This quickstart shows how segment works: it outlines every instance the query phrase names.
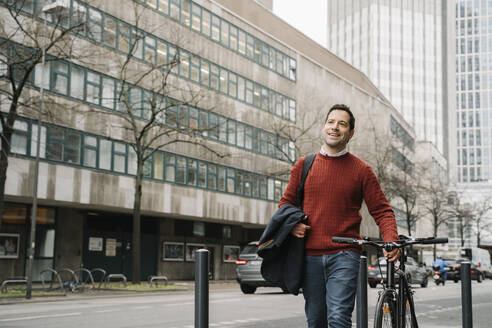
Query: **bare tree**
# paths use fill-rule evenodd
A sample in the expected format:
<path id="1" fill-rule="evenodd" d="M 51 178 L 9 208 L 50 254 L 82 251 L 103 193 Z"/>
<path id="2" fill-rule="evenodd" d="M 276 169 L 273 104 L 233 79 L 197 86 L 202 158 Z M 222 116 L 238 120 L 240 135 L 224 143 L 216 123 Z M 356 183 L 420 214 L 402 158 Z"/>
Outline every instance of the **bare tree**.
<path id="1" fill-rule="evenodd" d="M 200 102 L 208 96 L 203 90 L 179 80 L 174 73 L 190 64 L 194 55 L 185 54 L 177 46 L 173 55 L 164 60 L 159 60 L 147 58 L 146 63 L 136 62 L 134 58 L 136 51 L 140 51 L 140 45 L 145 36 L 136 34 L 130 46 L 130 51 L 116 66 L 118 72 L 117 93 L 115 98 L 117 110 L 112 112 L 92 111 L 95 113 L 112 116 L 109 121 L 112 129 L 121 131 L 121 134 L 129 137 L 134 154 L 135 176 L 132 222 L 133 226 L 132 239 L 132 282 L 136 284 L 140 283 L 141 213 L 143 178 L 148 175 L 149 162 L 157 151 L 176 143 L 184 144 L 207 151 L 212 156 L 223 158 L 229 154 L 213 147 L 203 137 L 217 132 L 219 128 L 216 124 L 206 124 L 199 127 L 199 119 L 192 119 L 189 111 L 195 110 L 198 106 L 202 107 L 202 111 L 211 111 L 217 107 L 204 109 Z M 142 11 L 135 6 L 135 18 L 134 25 L 137 32 L 141 21 Z M 178 35 L 176 43 L 180 41 Z"/>
<path id="2" fill-rule="evenodd" d="M 423 213 L 430 215 L 432 224 L 433 237 L 437 237 L 438 232 L 440 227 L 447 224 L 449 219 L 453 216 L 449 206 L 449 195 L 448 186 L 446 182 L 439 173 L 431 169 L 426 176 L 426 185 L 422 187 L 422 200 L 421 204 Z M 434 243 L 433 248 L 433 260 L 436 260 L 436 246 Z"/>
<path id="3" fill-rule="evenodd" d="M 492 197 L 490 196 L 482 200 L 479 200 L 473 203 L 472 207 L 473 217 L 473 223 L 475 227 L 476 233 L 477 243 L 477 247 L 481 247 L 481 237 L 483 232 L 489 230 L 492 226 L 492 222 L 489 216 L 490 212 L 492 209 Z"/>
<path id="4" fill-rule="evenodd" d="M 465 241 L 465 233 L 470 230 L 473 224 L 474 215 L 472 206 L 469 202 L 464 202 L 461 197 L 455 197 L 454 201 L 451 204 L 450 208 L 452 212 L 453 217 L 456 218 L 456 222 L 460 239 L 460 243 L 463 248 Z"/>
<path id="5" fill-rule="evenodd" d="M 14 125 L 20 114 L 32 115 L 32 108 L 38 109 L 38 96 L 25 91 L 46 83 L 40 79 L 32 80 L 34 71 L 41 66 L 44 57 L 46 62 L 62 59 L 82 58 L 84 53 L 75 51 L 73 32 L 81 28 L 84 23 L 68 10 L 60 10 L 56 7 L 40 8 L 33 13 L 33 2 L 25 0 L 16 1 L 10 0 L 1 1 L 0 12 L 0 80 L 4 80 L 0 86 L 0 100 L 4 114 L 0 115 L 1 130 L 0 135 L 1 142 L 0 161 L 0 229 L 5 205 L 5 186 L 14 130 Z M 43 28 L 46 19 L 49 24 L 47 29 Z M 34 13 L 34 18 L 28 15 Z"/>

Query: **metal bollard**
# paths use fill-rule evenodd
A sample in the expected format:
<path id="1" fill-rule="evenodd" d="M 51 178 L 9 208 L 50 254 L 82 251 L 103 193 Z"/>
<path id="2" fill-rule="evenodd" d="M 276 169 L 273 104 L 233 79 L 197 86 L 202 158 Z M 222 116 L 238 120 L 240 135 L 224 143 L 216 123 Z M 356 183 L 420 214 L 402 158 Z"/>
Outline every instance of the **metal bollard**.
<path id="1" fill-rule="evenodd" d="M 470 271 L 471 266 L 470 262 L 461 262 L 461 269 L 460 273 L 461 279 L 462 317 L 462 328 L 473 328 L 472 309 L 472 301 L 471 278 L 471 269 Z"/>
<path id="2" fill-rule="evenodd" d="M 360 260 L 357 291 L 356 305 L 357 311 L 356 318 L 357 316 L 357 328 L 368 328 L 367 291 L 367 256 L 361 256 Z"/>
<path id="3" fill-rule="evenodd" d="M 208 328 L 209 326 L 208 322 L 209 308 L 209 280 L 208 276 L 209 262 L 209 251 L 205 249 L 198 249 L 195 254 L 195 324 L 195 328 Z"/>

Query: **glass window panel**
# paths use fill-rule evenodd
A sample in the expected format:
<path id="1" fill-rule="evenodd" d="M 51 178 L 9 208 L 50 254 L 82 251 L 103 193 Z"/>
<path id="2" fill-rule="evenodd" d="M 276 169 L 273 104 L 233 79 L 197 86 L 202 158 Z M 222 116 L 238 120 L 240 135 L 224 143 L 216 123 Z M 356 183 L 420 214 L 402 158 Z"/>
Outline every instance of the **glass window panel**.
<path id="1" fill-rule="evenodd" d="M 128 148 L 128 171 L 127 173 L 132 175 L 136 175 L 137 169 L 137 156 L 134 148 L 130 146 Z"/>
<path id="2" fill-rule="evenodd" d="M 28 123 L 23 121 L 16 120 L 14 123 L 14 133 L 12 134 L 10 151 L 13 153 L 25 155 L 27 154 L 27 149 L 28 139 L 27 137 Z"/>
<path id="3" fill-rule="evenodd" d="M 167 15 L 169 14 L 169 0 L 158 0 L 158 10 L 162 12 Z"/>
<path id="4" fill-rule="evenodd" d="M 69 132 L 67 132 L 65 142 L 65 154 L 64 160 L 69 163 L 80 164 L 81 142 L 81 135 L 77 133 Z"/>
<path id="5" fill-rule="evenodd" d="M 115 83 L 114 85 L 114 80 L 106 78 L 102 78 L 102 100 L 101 104 L 105 107 L 110 109 L 114 109 L 114 99 L 115 101 L 114 89 Z"/>
<path id="6" fill-rule="evenodd" d="M 79 99 L 83 99 L 84 95 L 84 77 L 85 71 L 81 68 L 74 66 L 72 66 L 71 72 L 70 95 L 75 98 Z"/>
<path id="7" fill-rule="evenodd" d="M 201 32 L 201 7 L 197 5 L 194 3 L 192 3 L 192 11 L 191 16 L 192 14 L 191 25 L 192 29 L 198 32 Z"/>
<path id="8" fill-rule="evenodd" d="M 211 23 L 211 14 L 208 10 L 204 9 L 202 9 L 202 33 L 209 37 L 210 37 Z"/>
<path id="9" fill-rule="evenodd" d="M 47 158 L 53 160 L 63 160 L 63 154 L 64 130 L 60 128 L 53 127 L 49 127 L 48 131 L 49 133 L 48 145 Z"/>
<path id="10" fill-rule="evenodd" d="M 189 0 L 181 0 L 181 23 L 186 26 L 189 27 L 190 25 L 190 19 L 191 5 L 191 1 Z"/>
<path id="11" fill-rule="evenodd" d="M 164 153 L 160 152 L 157 152 L 153 154 L 154 172 L 153 178 L 160 180 L 164 179 Z"/>
<path id="12" fill-rule="evenodd" d="M 152 64 L 156 64 L 156 58 L 157 52 L 156 54 L 157 44 L 157 40 L 154 38 L 149 36 L 145 36 L 144 41 L 144 60 Z"/>
<path id="13" fill-rule="evenodd" d="M 236 122 L 232 120 L 228 120 L 227 140 L 229 144 L 235 145 L 236 143 Z"/>
<path id="14" fill-rule="evenodd" d="M 130 50 L 130 26 L 119 21 L 118 26 L 118 49 L 124 53 L 128 53 Z"/>
<path id="15" fill-rule="evenodd" d="M 170 0 L 170 14 L 171 18 L 176 19 L 174 20 L 179 20 L 180 9 L 180 5 L 179 0 Z"/>
<path id="16" fill-rule="evenodd" d="M 174 182 L 175 180 L 175 156 L 173 155 L 166 155 L 166 168 L 165 175 L 166 181 Z"/>
<path id="17" fill-rule="evenodd" d="M 122 143 L 116 142 L 115 141 L 113 145 L 114 147 L 113 168 L 115 172 L 125 173 L 126 169 L 126 145 Z"/>
<path id="18" fill-rule="evenodd" d="M 34 123 L 33 123 L 31 127 L 31 156 L 36 156 L 37 150 L 38 127 L 38 125 Z M 41 141 L 39 147 L 40 145 L 40 158 L 45 158 L 46 156 L 46 133 L 47 129 L 43 126 L 41 129 L 41 135 L 40 137 Z M 1 131 L 1 127 L 0 125 L 0 129 Z"/>
<path id="19" fill-rule="evenodd" d="M 214 41 L 220 42 L 220 18 L 214 15 L 212 15 L 211 36 Z"/>
<path id="20" fill-rule="evenodd" d="M 96 167 L 97 153 L 96 155 L 97 139 L 94 137 L 88 136 L 84 136 L 84 155 L 83 153 L 84 159 L 84 163 L 82 163 L 86 166 L 92 167 Z"/>
<path id="21" fill-rule="evenodd" d="M 186 162 L 186 159 L 182 157 L 178 157 L 177 159 L 177 163 L 176 182 L 179 183 L 185 183 Z"/>
<path id="22" fill-rule="evenodd" d="M 111 149 L 112 143 L 110 140 L 102 139 L 101 141 L 100 139 L 99 150 L 99 168 L 102 169 L 110 170 L 111 168 Z"/>
<path id="23" fill-rule="evenodd" d="M 243 173 L 238 171 L 236 173 L 236 190 L 235 188 L 236 193 L 241 194 L 243 194 Z"/>
<path id="24" fill-rule="evenodd" d="M 227 192 L 232 193 L 236 192 L 235 191 L 235 174 L 234 169 L 229 169 L 228 167 L 227 172 Z"/>
<path id="25" fill-rule="evenodd" d="M 53 65 L 54 65 L 53 78 L 53 87 L 54 91 L 67 95 L 68 79 L 67 77 L 68 73 L 68 65 L 65 63 L 58 62 L 54 62 Z"/>
<path id="26" fill-rule="evenodd" d="M 207 185 L 206 181 L 207 175 L 207 165 L 204 163 L 200 162 L 199 164 L 198 171 L 198 186 L 205 188 Z"/>
<path id="27" fill-rule="evenodd" d="M 168 47 L 166 43 L 159 41 L 158 40 L 157 51 L 157 64 L 162 67 L 165 68 L 168 63 Z"/>
<path id="28" fill-rule="evenodd" d="M 226 169 L 222 167 L 218 167 L 218 189 L 221 191 L 225 191 L 226 189 Z"/>
<path id="29" fill-rule="evenodd" d="M 105 15 L 104 18 L 104 29 L 103 42 L 107 45 L 112 48 L 116 48 L 116 30 L 117 24 L 115 20 Z"/>
<path id="30" fill-rule="evenodd" d="M 225 94 L 229 93 L 228 92 L 227 87 L 227 71 L 223 69 L 220 69 L 220 91 Z"/>
<path id="31" fill-rule="evenodd" d="M 238 36 L 238 50 L 241 54 L 246 55 L 246 35 L 244 31 L 240 30 L 239 29 Z"/>
<path id="32" fill-rule="evenodd" d="M 100 42 L 102 38 L 102 16 L 100 12 L 95 10 L 91 8 L 89 8 L 88 15 L 89 17 L 88 22 L 86 27 L 87 29 L 87 33 L 88 37 L 98 42 Z"/>
<path id="33" fill-rule="evenodd" d="M 217 188 L 217 169 L 216 165 L 209 164 L 208 167 L 207 186 L 209 189 L 214 190 Z"/>
<path id="34" fill-rule="evenodd" d="M 90 72 L 87 72 L 87 101 L 95 104 L 99 104 L 100 95 L 101 83 L 101 75 Z"/>

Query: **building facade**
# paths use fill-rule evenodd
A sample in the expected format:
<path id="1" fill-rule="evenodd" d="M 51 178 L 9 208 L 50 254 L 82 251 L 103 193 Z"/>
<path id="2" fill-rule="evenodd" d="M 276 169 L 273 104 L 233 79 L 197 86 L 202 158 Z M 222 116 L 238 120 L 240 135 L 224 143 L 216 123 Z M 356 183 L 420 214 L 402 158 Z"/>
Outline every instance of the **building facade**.
<path id="1" fill-rule="evenodd" d="M 396 140 L 415 140 L 413 129 L 363 74 L 291 27 L 254 1 L 127 0 L 118 2 L 83 1 L 60 1 L 69 11 L 69 19 L 58 27 L 41 11 L 46 5 L 57 1 L 25 1 L 19 12 L 26 25 L 40 26 L 47 17 L 48 30 L 81 25 L 70 32 L 75 49 L 89 50 L 86 56 L 75 58 L 53 58 L 48 50 L 44 79 L 41 65 L 37 65 L 27 83 L 26 96 L 37 98 L 42 86 L 50 110 L 41 128 L 37 226 L 34 280 L 40 280 L 45 269 L 78 268 L 102 268 L 109 273 L 123 273 L 131 278 L 134 186 L 136 171 L 136 155 L 131 132 L 122 128 L 126 118 L 119 111 L 130 102 L 138 109 L 137 121 L 143 126 L 148 119 L 149 99 L 158 99 L 167 109 L 159 124 L 183 130 L 182 141 L 153 149 L 143 171 L 141 239 L 141 280 L 158 273 L 173 279 L 193 279 L 194 251 L 202 247 L 211 250 L 211 272 L 214 279 L 234 279 L 235 259 L 241 247 L 258 238 L 273 213 L 288 182 L 290 167 L 296 158 L 321 147 L 320 133 L 326 111 L 335 103 L 345 103 L 352 107 L 359 122 L 378 122 L 369 130 L 362 123 L 348 149 L 372 164 L 376 137 L 394 134 Z M 2 219 L 1 238 L 14 238 L 18 251 L 0 254 L 0 278 L 24 275 L 29 234 L 38 127 L 35 112 L 21 107 L 13 136 L 7 176 L 5 213 Z M 150 80 L 137 81 L 133 74 L 176 59 L 166 82 L 175 88 L 166 94 L 157 94 Z M 378 237 L 377 228 L 364 209 L 362 234 Z M 5 32 L 16 24 L 5 6 L 0 7 Z M 122 68 L 129 66 L 126 77 L 133 83 L 123 100 Z M 31 47 L 24 37 L 8 40 L 20 47 Z M 7 53 L 2 53 L 0 72 L 7 72 Z M 304 128 L 306 137 L 301 144 L 293 136 Z M 192 105 L 183 99 L 197 93 L 200 100 Z M 2 97 L 2 111 L 8 112 L 9 97 Z M 170 136 L 160 136 L 163 146 Z"/>
<path id="2" fill-rule="evenodd" d="M 492 8 L 491 4 L 486 1 L 465 1 L 457 0 L 455 13 L 456 55 L 456 105 L 457 171 L 458 191 L 464 195 L 464 202 L 474 203 L 486 201 L 492 196 L 492 190 L 490 175 L 492 164 L 491 148 L 492 96 L 492 76 L 490 72 L 491 68 L 489 64 L 492 47 L 491 37 L 492 33 L 492 22 L 489 18 Z M 466 244 L 476 245 L 476 227 L 466 226 Z M 455 243 L 460 245 L 461 241 L 458 221 L 453 222 Z M 492 244 L 492 236 L 483 230 L 482 243 Z"/>
<path id="3" fill-rule="evenodd" d="M 447 81 L 449 73 L 452 73 L 453 57 L 448 58 L 449 40 L 454 41 L 448 34 L 448 20 L 449 4 L 445 1 L 401 0 L 395 1 L 383 0 L 347 1 L 332 0 L 328 2 L 328 49 L 359 69 L 369 77 L 410 124 L 415 129 L 418 139 L 433 142 L 439 151 L 448 157 L 449 122 L 454 116 L 451 110 L 453 106 L 448 103 Z"/>

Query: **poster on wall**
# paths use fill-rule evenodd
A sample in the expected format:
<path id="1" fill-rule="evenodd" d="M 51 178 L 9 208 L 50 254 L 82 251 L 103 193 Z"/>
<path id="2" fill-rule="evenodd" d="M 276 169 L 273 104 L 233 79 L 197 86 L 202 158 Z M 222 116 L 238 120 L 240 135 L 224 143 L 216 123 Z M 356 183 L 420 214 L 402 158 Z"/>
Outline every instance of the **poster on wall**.
<path id="1" fill-rule="evenodd" d="M 116 248 L 117 240 L 113 238 L 107 238 L 106 241 L 106 247 L 105 256 L 109 256 L 112 257 L 116 256 Z"/>
<path id="2" fill-rule="evenodd" d="M 0 233 L 0 258 L 18 258 L 19 256 L 19 234 Z"/>
<path id="3" fill-rule="evenodd" d="M 234 262 L 238 259 L 240 251 L 240 247 L 238 246 L 223 245 L 223 262 Z"/>
<path id="4" fill-rule="evenodd" d="M 89 243 L 88 250 L 91 251 L 102 251 L 103 249 L 103 238 L 99 237 L 89 237 Z"/>
<path id="5" fill-rule="evenodd" d="M 163 260 L 168 261 L 184 261 L 185 252 L 184 247 L 184 243 L 174 242 L 164 242 L 163 245 Z"/>
<path id="6" fill-rule="evenodd" d="M 204 248 L 206 246 L 203 244 L 193 244 L 189 243 L 191 244 L 186 244 L 186 261 L 195 261 L 195 252 L 200 249 Z"/>

